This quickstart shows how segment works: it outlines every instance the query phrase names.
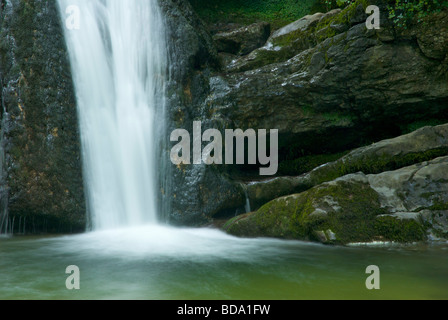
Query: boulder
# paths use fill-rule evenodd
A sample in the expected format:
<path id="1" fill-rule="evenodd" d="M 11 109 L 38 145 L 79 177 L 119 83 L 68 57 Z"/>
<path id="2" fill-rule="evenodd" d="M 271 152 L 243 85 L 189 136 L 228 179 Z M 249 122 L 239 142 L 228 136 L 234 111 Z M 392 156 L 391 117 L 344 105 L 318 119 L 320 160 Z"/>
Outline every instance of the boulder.
<path id="1" fill-rule="evenodd" d="M 394 171 L 390 171 L 374 175 L 366 175 L 362 173 L 351 174 L 320 185 L 301 193 L 279 198 L 268 203 L 255 212 L 234 218 L 223 227 L 230 234 L 246 237 L 270 237 L 314 241 L 337 244 L 346 244 L 356 242 L 384 241 L 407 242 L 423 241 L 429 239 L 434 231 L 440 236 L 446 235 L 446 211 L 448 207 L 448 157 L 441 157 L 430 161 L 421 163 Z"/>

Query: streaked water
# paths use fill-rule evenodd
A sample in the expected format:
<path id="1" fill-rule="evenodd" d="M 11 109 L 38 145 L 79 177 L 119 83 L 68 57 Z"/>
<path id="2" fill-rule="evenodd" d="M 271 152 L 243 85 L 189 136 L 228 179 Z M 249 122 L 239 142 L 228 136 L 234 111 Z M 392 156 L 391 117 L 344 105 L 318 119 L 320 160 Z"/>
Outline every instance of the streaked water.
<path id="1" fill-rule="evenodd" d="M 84 173 L 88 204 L 93 229 L 98 230 L 127 226 L 133 226 L 157 221 L 157 183 L 158 179 L 157 146 L 164 124 L 165 93 L 166 49 L 163 19 L 159 11 L 157 0 L 88 0 L 59 0 L 62 20 L 64 27 L 68 18 L 68 28 L 64 28 L 76 91 L 83 153 Z M 74 6 L 78 11 L 67 12 L 66 9 Z M 78 26 L 72 23 L 77 18 Z"/>
<path id="2" fill-rule="evenodd" d="M 22 238 L 0 239 L 0 299 L 221 299 L 448 299 L 448 245 L 430 246 L 399 246 L 387 245 L 383 247 L 330 247 L 300 242 L 263 239 L 237 239 L 211 229 L 176 229 L 154 226 L 90 233 L 80 235 L 49 238 Z M 381 272 L 381 290 L 370 291 L 365 288 L 366 275 L 365 271 L 368 265 L 379 265 Z M 68 291 L 65 286 L 66 277 L 65 270 L 68 265 L 78 265 L 81 273 L 81 289 L 77 291 Z"/>

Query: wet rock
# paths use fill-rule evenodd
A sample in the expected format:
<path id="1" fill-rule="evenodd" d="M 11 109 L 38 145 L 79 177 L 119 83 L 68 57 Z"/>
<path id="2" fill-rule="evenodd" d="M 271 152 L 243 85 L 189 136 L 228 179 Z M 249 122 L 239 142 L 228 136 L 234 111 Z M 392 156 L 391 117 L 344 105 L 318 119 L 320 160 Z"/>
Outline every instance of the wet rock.
<path id="1" fill-rule="evenodd" d="M 1 142 L 3 177 L 0 190 L 1 202 L 7 202 L 10 225 L 15 221 L 14 232 L 38 233 L 43 232 L 70 232 L 83 231 L 86 225 L 86 221 L 79 133 L 75 98 L 63 33 L 56 1 L 23 1 L 11 0 L 2 2 L 1 22 L 0 73 L 2 86 L 1 133 Z M 22 229 L 17 230 L 21 221 Z M 22 222 L 27 221 L 25 229 Z"/>
<path id="2" fill-rule="evenodd" d="M 166 20 L 167 36 L 170 49 L 170 76 L 167 89 L 169 110 L 167 115 L 168 121 L 166 136 L 167 140 L 162 158 L 166 163 L 165 173 L 161 178 L 160 196 L 162 200 L 162 212 L 167 221 L 174 225 L 189 226 L 200 226 L 211 222 L 212 218 L 227 213 L 235 215 L 237 209 L 244 206 L 245 201 L 244 192 L 240 184 L 227 178 L 216 168 L 204 165 L 174 166 L 170 161 L 170 156 L 171 147 L 175 145 L 169 143 L 169 136 L 174 129 L 185 129 L 191 133 L 193 121 L 202 120 L 204 130 L 214 127 L 205 108 L 205 102 L 210 93 L 209 81 L 212 72 L 219 70 L 219 57 L 211 36 L 202 22 L 193 10 L 188 1 L 180 0 L 161 1 L 161 7 Z"/>

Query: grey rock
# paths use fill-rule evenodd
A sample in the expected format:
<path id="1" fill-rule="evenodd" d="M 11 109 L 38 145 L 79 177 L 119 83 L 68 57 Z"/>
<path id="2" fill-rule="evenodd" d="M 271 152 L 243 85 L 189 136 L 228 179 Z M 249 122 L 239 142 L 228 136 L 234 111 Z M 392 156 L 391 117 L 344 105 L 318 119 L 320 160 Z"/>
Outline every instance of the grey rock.
<path id="1" fill-rule="evenodd" d="M 362 173 L 350 174 L 320 185 L 304 192 L 275 199 L 262 207 L 257 211 L 229 221 L 225 226 L 226 231 L 237 236 L 289 238 L 293 239 L 344 244 L 355 242 L 390 241 L 401 242 L 412 242 L 447 238 L 448 234 L 446 210 L 439 210 L 448 206 L 448 156 L 393 171 L 390 171 L 375 175 L 366 175 Z"/>
<path id="2" fill-rule="evenodd" d="M 213 39 L 219 52 L 223 52 L 238 55 L 246 55 L 258 48 L 263 47 L 270 35 L 271 31 L 270 24 L 265 22 L 260 22 L 228 32 L 220 33 L 216 34 Z"/>

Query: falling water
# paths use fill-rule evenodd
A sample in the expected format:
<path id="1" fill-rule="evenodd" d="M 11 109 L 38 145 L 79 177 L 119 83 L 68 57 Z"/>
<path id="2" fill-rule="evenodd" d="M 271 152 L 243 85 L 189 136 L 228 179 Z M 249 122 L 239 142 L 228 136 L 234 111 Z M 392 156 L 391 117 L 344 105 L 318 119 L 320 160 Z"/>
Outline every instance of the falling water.
<path id="1" fill-rule="evenodd" d="M 164 90 L 166 58 L 163 20 L 159 11 L 157 0 L 90 0 L 58 0 L 68 49 L 70 56 L 77 98 L 84 166 L 84 179 L 87 190 L 87 199 L 92 228 L 96 230 L 155 223 L 157 222 L 157 184 L 158 178 L 157 161 L 159 134 L 163 132 Z"/>

